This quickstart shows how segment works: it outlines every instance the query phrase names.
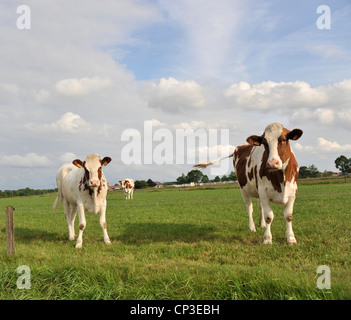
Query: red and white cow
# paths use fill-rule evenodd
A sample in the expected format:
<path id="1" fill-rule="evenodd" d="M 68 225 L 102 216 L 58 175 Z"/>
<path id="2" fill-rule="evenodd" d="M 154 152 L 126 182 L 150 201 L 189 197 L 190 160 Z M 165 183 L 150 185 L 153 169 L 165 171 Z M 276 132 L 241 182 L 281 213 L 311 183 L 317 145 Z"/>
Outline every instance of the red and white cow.
<path id="1" fill-rule="evenodd" d="M 125 179 L 121 181 L 118 181 L 122 184 L 121 185 L 124 189 L 125 195 L 127 200 L 128 199 L 133 199 L 133 195 L 135 184 L 133 180 L 131 179 Z"/>
<path id="2" fill-rule="evenodd" d="M 97 155 L 93 154 L 87 156 L 84 162 L 76 158 L 71 164 L 64 164 L 58 171 L 56 178 L 58 189 L 58 194 L 53 207 L 54 211 L 56 211 L 60 197 L 64 210 L 69 231 L 69 240 L 73 241 L 75 237 L 74 225 L 77 209 L 79 214 L 79 233 L 75 248 L 81 248 L 83 241 L 83 232 L 86 226 L 85 211 L 86 209 L 89 213 L 100 214 L 100 224 L 103 231 L 104 243 L 111 244 L 107 231 L 106 220 L 106 207 L 107 183 L 106 179 L 102 171 L 102 166 L 106 166 L 111 160 L 110 156 L 102 159 Z"/>
<path id="3" fill-rule="evenodd" d="M 254 135 L 247 138 L 248 145 L 237 146 L 233 154 L 228 156 L 233 158 L 233 162 L 235 170 L 249 217 L 249 229 L 254 232 L 256 231 L 252 215 L 253 209 L 251 198 L 258 198 L 260 213 L 260 226 L 266 229 L 264 236 L 264 244 L 272 244 L 272 236 L 270 228 L 274 217 L 270 204 L 271 201 L 275 203 L 284 205 L 284 217 L 287 225 L 286 236 L 288 244 L 295 244 L 296 240 L 292 229 L 293 207 L 297 191 L 297 179 L 299 170 L 295 156 L 291 148 L 289 141 L 299 139 L 303 133 L 301 129 L 288 130 L 278 123 L 272 123 L 266 127 L 263 135 L 259 136 Z M 195 165 L 201 167 L 205 167 L 218 161 L 213 161 L 203 164 Z"/>

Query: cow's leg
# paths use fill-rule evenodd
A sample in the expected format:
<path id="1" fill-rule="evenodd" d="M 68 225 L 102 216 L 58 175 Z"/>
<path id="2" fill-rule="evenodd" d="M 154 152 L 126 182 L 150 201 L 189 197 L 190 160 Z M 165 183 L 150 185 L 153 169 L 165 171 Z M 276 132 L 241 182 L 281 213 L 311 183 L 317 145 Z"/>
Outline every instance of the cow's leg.
<path id="1" fill-rule="evenodd" d="M 292 227 L 293 211 L 293 207 L 295 199 L 295 197 L 291 197 L 285 205 L 284 208 L 284 217 L 286 221 L 286 227 L 287 225 L 286 232 L 286 236 L 288 245 L 289 244 L 296 244 L 297 242 L 295 238 L 294 233 Z"/>
<path id="2" fill-rule="evenodd" d="M 103 236 L 105 244 L 111 244 L 111 242 L 107 232 L 106 215 L 106 205 L 102 205 L 100 211 L 100 224 L 102 228 L 103 232 Z"/>
<path id="3" fill-rule="evenodd" d="M 274 215 L 270 205 L 269 199 L 265 197 L 264 198 L 260 198 L 260 200 L 262 207 L 264 215 L 264 219 L 266 224 L 266 229 L 264 235 L 264 239 L 263 243 L 266 244 L 272 244 L 272 236 L 270 228 L 271 228 L 271 224 L 274 218 Z"/>
<path id="4" fill-rule="evenodd" d="M 73 240 L 71 238 L 72 235 L 71 230 L 71 214 L 69 202 L 64 198 L 62 198 L 62 205 L 64 210 L 66 221 L 68 226 L 69 236 L 69 240 Z M 73 238 L 74 240 L 74 236 L 73 234 Z M 74 233 L 74 230 L 73 231 Z"/>
<path id="5" fill-rule="evenodd" d="M 74 224 L 77 211 L 77 205 L 72 205 L 70 213 L 69 218 L 66 216 L 67 221 L 68 225 L 69 233 L 69 240 L 72 241 L 74 240 L 75 236 Z"/>
<path id="6" fill-rule="evenodd" d="M 242 194 L 246 206 L 247 214 L 248 212 L 249 222 L 249 228 L 252 232 L 256 232 L 256 230 L 254 222 L 252 212 L 253 214 L 253 207 L 251 198 L 243 193 Z"/>
<path id="7" fill-rule="evenodd" d="M 131 199 L 133 199 L 133 192 L 134 190 L 132 188 L 131 193 Z"/>
<path id="8" fill-rule="evenodd" d="M 264 213 L 262 205 L 260 199 L 258 199 L 258 204 L 260 215 L 260 221 L 259 219 L 260 227 L 262 228 L 266 228 L 266 225 L 264 217 Z"/>
<path id="9" fill-rule="evenodd" d="M 79 224 L 79 232 L 75 248 L 81 248 L 83 243 L 83 232 L 86 226 L 85 212 L 83 203 L 78 203 Z"/>

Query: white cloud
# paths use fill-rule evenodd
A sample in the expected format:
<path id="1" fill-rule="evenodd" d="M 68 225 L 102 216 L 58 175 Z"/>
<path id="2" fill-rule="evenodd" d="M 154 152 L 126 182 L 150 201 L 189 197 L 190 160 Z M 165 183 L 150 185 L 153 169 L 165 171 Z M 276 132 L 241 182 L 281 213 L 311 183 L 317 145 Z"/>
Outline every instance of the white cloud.
<path id="1" fill-rule="evenodd" d="M 78 157 L 75 153 L 69 152 L 67 152 L 63 154 L 59 158 L 62 163 L 70 163 L 74 160 L 78 158 Z"/>
<path id="2" fill-rule="evenodd" d="M 34 90 L 33 93 L 34 100 L 39 103 L 44 103 L 48 100 L 50 96 L 50 92 L 48 90 L 44 89 L 40 89 L 38 90 Z"/>
<path id="3" fill-rule="evenodd" d="M 38 133 L 42 133 L 59 132 L 71 134 L 83 134 L 88 132 L 91 130 L 91 126 L 83 119 L 77 114 L 71 112 L 67 112 L 61 116 L 59 120 L 50 124 L 42 124 L 40 125 L 32 123 L 25 125 L 25 128 L 33 132 Z"/>
<path id="4" fill-rule="evenodd" d="M 329 141 L 321 137 L 319 137 L 318 140 L 318 146 L 322 151 L 329 152 L 340 152 L 351 151 L 351 144 L 340 145 L 340 144 L 335 141 Z"/>
<path id="5" fill-rule="evenodd" d="M 317 144 L 314 146 L 303 146 L 302 144 L 298 143 L 295 144 L 295 148 L 299 151 L 304 151 L 309 152 L 313 154 L 334 153 L 351 152 L 351 144 L 346 144 L 342 145 L 335 141 L 330 141 L 322 137 L 318 137 L 317 140 Z"/>
<path id="6" fill-rule="evenodd" d="M 89 78 L 87 77 L 79 79 L 73 78 L 61 80 L 55 85 L 56 90 L 61 94 L 69 96 L 79 96 L 86 95 L 95 91 L 108 87 L 112 85 L 112 81 L 109 79 L 102 79 L 96 76 L 96 77 Z"/>
<path id="7" fill-rule="evenodd" d="M 281 82 L 265 81 L 257 84 L 250 84 L 246 82 L 242 82 L 233 84 L 222 93 L 227 100 L 227 103 L 232 106 L 251 110 L 266 111 L 291 109 L 292 108 L 299 108 L 300 106 L 315 107 L 324 104 L 328 101 L 328 97 L 323 87 L 313 88 L 307 83 L 303 81 L 289 82 Z"/>
<path id="8" fill-rule="evenodd" d="M 77 133 L 87 131 L 89 131 L 89 126 L 86 121 L 81 118 L 78 114 L 75 114 L 71 112 L 68 112 L 63 115 L 57 122 L 51 124 L 50 127 L 56 130 L 68 133 Z"/>
<path id="9" fill-rule="evenodd" d="M 174 128 L 177 129 L 193 129 L 202 128 L 206 128 L 206 123 L 202 121 L 198 121 L 194 120 L 190 122 L 182 122 L 178 124 L 173 125 Z"/>
<path id="10" fill-rule="evenodd" d="M 1 89 L 7 93 L 10 94 L 17 95 L 19 93 L 19 89 L 17 85 L 12 83 L 0 83 L 0 89 Z"/>
<path id="11" fill-rule="evenodd" d="M 45 156 L 41 156 L 36 154 L 37 153 L 29 153 L 23 156 L 15 154 L 13 155 L 6 155 L 0 156 L 0 162 L 3 166 L 20 167 L 26 167 L 30 168 L 41 167 L 50 167 L 54 165 L 52 161 Z"/>
<path id="12" fill-rule="evenodd" d="M 199 84 L 192 80 L 184 81 L 179 81 L 172 77 L 168 78 L 161 78 L 157 84 L 155 81 L 146 82 L 143 87 L 142 92 L 144 98 L 148 103 L 151 108 L 158 108 L 171 113 L 175 113 L 191 109 L 200 109 L 204 107 L 206 102 L 205 91 Z"/>

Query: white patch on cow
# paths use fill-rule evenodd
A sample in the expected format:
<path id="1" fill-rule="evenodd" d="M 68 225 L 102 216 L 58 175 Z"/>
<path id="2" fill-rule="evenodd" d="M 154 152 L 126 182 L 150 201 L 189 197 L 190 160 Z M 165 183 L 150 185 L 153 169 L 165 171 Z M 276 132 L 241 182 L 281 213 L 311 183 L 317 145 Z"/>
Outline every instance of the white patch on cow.
<path id="1" fill-rule="evenodd" d="M 283 131 L 283 127 L 281 124 L 277 123 L 272 123 L 266 127 L 264 134 L 264 136 L 268 142 L 269 150 L 268 162 L 275 160 L 279 161 L 279 169 L 282 169 L 283 165 L 282 161 L 279 156 L 278 151 L 278 139 L 281 135 Z"/>

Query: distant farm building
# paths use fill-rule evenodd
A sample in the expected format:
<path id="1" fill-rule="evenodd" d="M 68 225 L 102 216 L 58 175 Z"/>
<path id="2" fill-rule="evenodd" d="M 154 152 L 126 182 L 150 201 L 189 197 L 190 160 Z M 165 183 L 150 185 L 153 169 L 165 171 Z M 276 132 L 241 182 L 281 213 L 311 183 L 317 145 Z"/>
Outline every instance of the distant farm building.
<path id="1" fill-rule="evenodd" d="M 114 186 L 110 186 L 108 187 L 108 191 L 114 191 L 121 190 L 124 188 L 122 186 L 116 185 Z"/>
<path id="2" fill-rule="evenodd" d="M 159 188 L 163 187 L 163 184 L 159 182 L 155 181 L 157 182 L 155 182 L 150 179 L 147 180 L 147 185 L 151 187 Z"/>

